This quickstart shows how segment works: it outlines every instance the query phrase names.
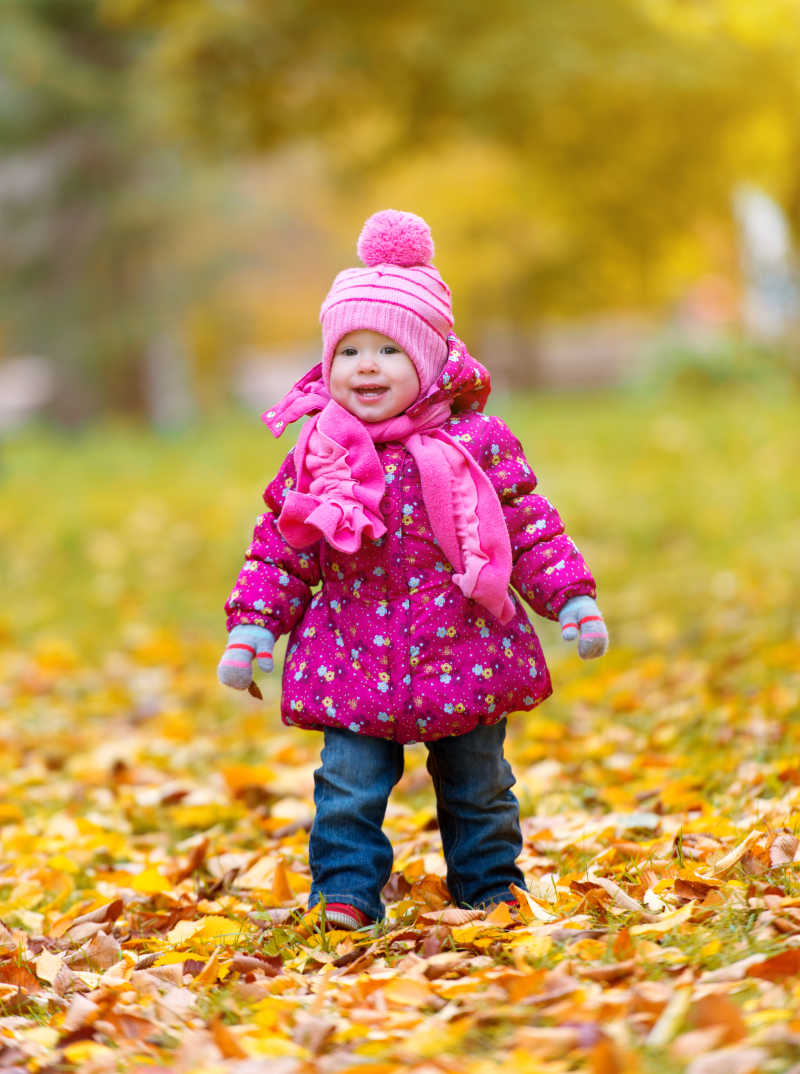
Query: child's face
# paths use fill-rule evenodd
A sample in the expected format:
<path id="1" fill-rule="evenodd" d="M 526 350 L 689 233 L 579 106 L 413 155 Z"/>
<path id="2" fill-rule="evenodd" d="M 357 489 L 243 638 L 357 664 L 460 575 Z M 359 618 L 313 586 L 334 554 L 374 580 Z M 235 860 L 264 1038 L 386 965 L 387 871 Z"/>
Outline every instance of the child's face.
<path id="1" fill-rule="evenodd" d="M 330 392 L 333 399 L 364 422 L 377 422 L 386 420 L 403 412 L 415 401 L 419 393 L 419 380 L 414 365 L 406 352 L 390 338 L 371 330 L 358 330 L 343 336 L 335 350 L 330 373 Z"/>

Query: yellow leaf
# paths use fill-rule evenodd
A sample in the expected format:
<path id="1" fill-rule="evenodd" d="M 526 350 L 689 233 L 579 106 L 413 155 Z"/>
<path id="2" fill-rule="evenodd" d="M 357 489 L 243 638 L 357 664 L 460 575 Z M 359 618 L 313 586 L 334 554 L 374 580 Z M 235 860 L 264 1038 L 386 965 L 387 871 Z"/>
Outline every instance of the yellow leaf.
<path id="1" fill-rule="evenodd" d="M 431 996 L 431 988 L 427 981 L 411 978 L 404 978 L 400 977 L 389 980 L 383 988 L 382 993 L 386 1001 L 400 1005 L 419 1007 L 428 1002 Z"/>
<path id="2" fill-rule="evenodd" d="M 166 939 L 170 944 L 177 945 L 183 944 L 196 933 L 201 929 L 201 921 L 188 921 L 184 920 L 177 923 L 167 934 Z"/>
<path id="3" fill-rule="evenodd" d="M 544 957 L 551 949 L 553 942 L 549 936 L 544 934 L 538 935 L 531 935 L 524 932 L 511 936 L 504 942 L 512 947 L 524 957 L 533 960 L 537 960 Z"/>
<path id="4" fill-rule="evenodd" d="M 92 1041 L 74 1043 L 66 1046 L 63 1051 L 64 1058 L 69 1062 L 74 1064 L 79 1068 L 88 1063 L 105 1059 L 109 1060 L 119 1055 L 118 1050 Z"/>
<path id="5" fill-rule="evenodd" d="M 451 932 L 452 938 L 456 943 L 471 944 L 483 933 L 485 933 L 487 926 L 484 921 L 480 921 L 454 927 Z"/>
<path id="6" fill-rule="evenodd" d="M 242 922 L 215 915 L 211 915 L 199 919 L 200 929 L 193 934 L 193 939 L 218 940 L 225 938 L 228 942 L 232 942 L 243 934 L 252 931 L 252 926 L 246 925 Z"/>
<path id="7" fill-rule="evenodd" d="M 25 1030 L 25 1038 L 26 1042 L 34 1043 L 44 1048 L 50 1049 L 55 1047 L 61 1034 L 59 1030 L 53 1027 L 45 1026 L 34 1026 Z"/>
<path id="8" fill-rule="evenodd" d="M 132 878 L 130 885 L 131 888 L 145 894 L 155 894 L 170 891 L 172 886 L 168 880 L 154 867 L 150 866 Z"/>
<path id="9" fill-rule="evenodd" d="M 61 854 L 58 854 L 51 857 L 47 860 L 47 864 L 51 869 L 61 871 L 72 874 L 76 873 L 81 869 L 74 859 Z"/>
<path id="10" fill-rule="evenodd" d="M 54 638 L 48 638 L 34 644 L 34 656 L 39 667 L 45 670 L 60 671 L 68 671 L 78 666 L 79 662 L 77 653 L 74 647 L 65 640 Z"/>
<path id="11" fill-rule="evenodd" d="M 160 956 L 154 963 L 155 966 L 163 966 L 173 964 L 181 963 L 185 961 L 187 956 L 185 951 L 172 951 Z"/>
<path id="12" fill-rule="evenodd" d="M 224 953 L 223 948 L 218 946 L 205 966 L 195 979 L 194 984 L 199 987 L 203 987 L 212 984 L 226 976 L 229 971 L 229 965 L 223 965 L 222 960 Z"/>
<path id="13" fill-rule="evenodd" d="M 712 867 L 712 873 L 718 876 L 722 874 L 739 862 L 753 844 L 761 838 L 761 833 L 755 830 L 753 830 L 735 847 L 729 852 L 717 861 Z"/>
<path id="14" fill-rule="evenodd" d="M 698 903 L 693 900 L 680 909 L 663 916 L 656 921 L 644 923 L 630 927 L 629 931 L 631 936 L 667 933 L 688 920 Z"/>
<path id="15" fill-rule="evenodd" d="M 713 939 L 704 945 L 700 950 L 699 954 L 702 956 L 709 956 L 718 953 L 721 948 L 721 941 L 718 939 Z"/>

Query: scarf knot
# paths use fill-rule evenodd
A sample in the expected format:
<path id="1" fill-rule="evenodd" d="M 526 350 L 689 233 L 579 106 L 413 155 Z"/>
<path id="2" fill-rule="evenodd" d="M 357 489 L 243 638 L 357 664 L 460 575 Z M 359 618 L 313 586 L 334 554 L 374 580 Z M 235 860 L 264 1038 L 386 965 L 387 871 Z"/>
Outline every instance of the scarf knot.
<path id="1" fill-rule="evenodd" d="M 443 428 L 451 413 L 450 403 L 436 396 L 405 413 L 378 423 L 364 423 L 330 397 L 319 364 L 297 383 L 278 405 L 262 416 L 275 435 L 280 436 L 288 424 L 307 414 L 314 415 L 301 431 L 295 451 L 297 486 L 286 495 L 278 521 L 279 531 L 291 546 L 302 549 L 322 538 L 344 554 L 353 554 L 365 538 L 378 539 L 387 530 L 379 507 L 387 486 L 375 443 L 401 442 L 415 459 L 420 473 L 422 495 L 434 535 L 455 571 L 451 578 L 465 596 L 481 603 L 504 624 L 514 616 L 514 606 L 508 594 L 512 565 L 510 540 L 499 499 L 485 472 L 463 445 Z"/>

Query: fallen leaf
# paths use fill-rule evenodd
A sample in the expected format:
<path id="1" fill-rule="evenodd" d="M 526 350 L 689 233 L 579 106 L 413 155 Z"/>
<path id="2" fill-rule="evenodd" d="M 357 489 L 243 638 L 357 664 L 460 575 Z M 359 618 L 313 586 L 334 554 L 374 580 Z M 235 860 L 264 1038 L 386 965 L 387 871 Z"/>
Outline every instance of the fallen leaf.
<path id="1" fill-rule="evenodd" d="M 712 865 L 711 870 L 713 876 L 720 876 L 736 865 L 750 848 L 755 843 L 761 838 L 761 833 L 755 830 L 749 833 L 744 839 L 727 854 L 721 858 Z"/>
<path id="2" fill-rule="evenodd" d="M 791 948 L 770 957 L 752 962 L 748 965 L 745 971 L 745 976 L 764 979 L 777 982 L 796 975 L 800 972 L 800 948 Z"/>
<path id="3" fill-rule="evenodd" d="M 647 935 L 659 935 L 667 933 L 688 921 L 695 909 L 697 904 L 693 900 L 681 908 L 664 915 L 655 920 L 631 926 L 629 930 L 632 937 Z"/>
<path id="4" fill-rule="evenodd" d="M 770 868 L 778 868 L 793 863 L 800 843 L 796 836 L 786 833 L 779 834 L 771 845 L 769 851 Z"/>
<path id="5" fill-rule="evenodd" d="M 718 1049 L 704 1055 L 697 1056 L 691 1060 L 686 1069 L 686 1074 L 760 1074 L 768 1057 L 768 1053 L 763 1048 L 755 1047 L 742 1047 Z"/>
<path id="6" fill-rule="evenodd" d="M 519 913 L 522 920 L 527 923 L 534 921 L 543 922 L 556 921 L 558 916 L 541 907 L 537 901 L 525 890 L 512 883 L 510 890 L 517 899 L 519 904 Z"/>
<path id="7" fill-rule="evenodd" d="M 747 1037 L 747 1028 L 739 1007 L 727 995 L 720 993 L 712 993 L 701 997 L 693 1003 L 689 1012 L 688 1019 L 692 1027 L 700 1030 L 714 1027 L 719 1030 L 719 1042 L 723 1044 L 733 1044 Z"/>

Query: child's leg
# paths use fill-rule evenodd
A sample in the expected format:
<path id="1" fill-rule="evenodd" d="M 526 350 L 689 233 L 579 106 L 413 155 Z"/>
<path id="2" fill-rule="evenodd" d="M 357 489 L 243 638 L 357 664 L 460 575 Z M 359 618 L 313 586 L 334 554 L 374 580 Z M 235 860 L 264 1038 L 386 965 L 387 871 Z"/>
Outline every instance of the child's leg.
<path id="1" fill-rule="evenodd" d="M 523 875 L 515 863 L 522 847 L 518 801 L 510 789 L 515 782 L 512 770 L 502 753 L 507 720 L 491 726 L 481 725 L 468 733 L 427 743 L 428 751 L 427 765 L 436 791 L 438 819 L 447 867 L 447 883 L 454 900 L 461 906 L 480 906 L 510 898 L 509 884 L 525 887 Z"/>
<path id="2" fill-rule="evenodd" d="M 326 728 L 321 767 L 315 773 L 315 796 L 316 814 L 309 838 L 309 860 L 313 878 L 308 907 L 315 906 L 323 895 L 326 902 L 347 903 L 361 910 L 372 919 L 381 919 L 385 911 L 379 895 L 390 875 L 393 859 L 392 847 L 382 828 L 389 793 L 402 775 L 404 762 L 403 747 L 395 742 L 361 735 L 340 728 Z"/>

